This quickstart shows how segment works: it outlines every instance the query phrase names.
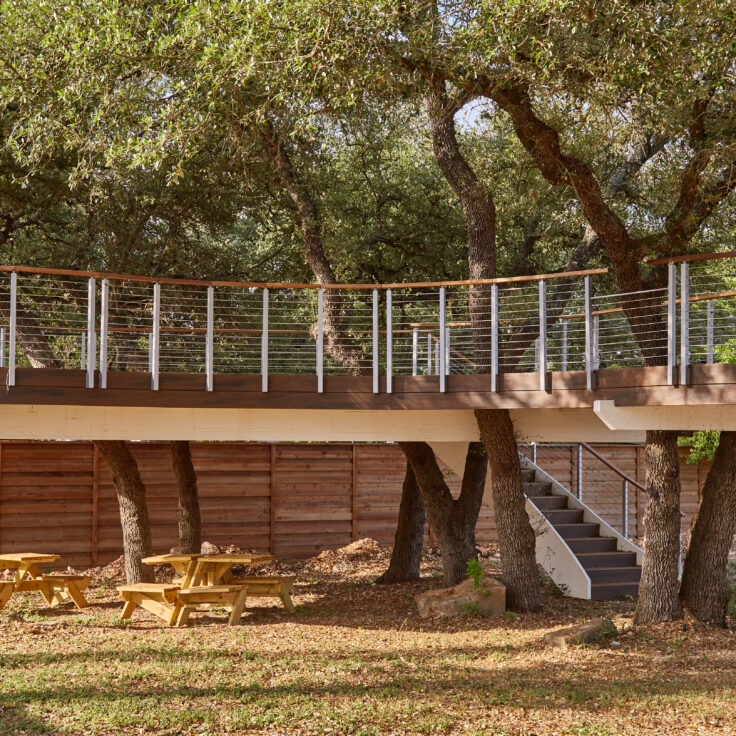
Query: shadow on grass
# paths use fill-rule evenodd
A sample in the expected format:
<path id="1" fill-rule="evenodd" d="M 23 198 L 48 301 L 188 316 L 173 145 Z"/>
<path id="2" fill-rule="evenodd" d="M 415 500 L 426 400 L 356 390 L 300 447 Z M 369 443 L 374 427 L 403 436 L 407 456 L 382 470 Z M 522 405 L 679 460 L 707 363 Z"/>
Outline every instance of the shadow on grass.
<path id="1" fill-rule="evenodd" d="M 35 736 L 39 735 L 48 736 L 59 733 L 56 730 L 51 728 L 42 722 L 30 716 L 22 703 L 18 703 L 11 705 L 5 705 L 0 701 L 0 736 L 19 736 L 19 734 L 23 734 L 27 736 Z"/>

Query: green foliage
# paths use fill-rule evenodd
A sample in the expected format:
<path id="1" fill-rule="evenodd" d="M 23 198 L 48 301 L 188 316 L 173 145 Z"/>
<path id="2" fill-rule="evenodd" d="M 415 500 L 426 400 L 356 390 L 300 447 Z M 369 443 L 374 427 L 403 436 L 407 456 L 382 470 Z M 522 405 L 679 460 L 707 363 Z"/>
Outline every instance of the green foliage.
<path id="1" fill-rule="evenodd" d="M 480 591 L 484 589 L 483 583 L 484 571 L 479 561 L 475 558 L 471 558 L 467 563 L 466 570 L 466 577 L 473 581 L 473 590 Z"/>
<path id="2" fill-rule="evenodd" d="M 720 435 L 720 431 L 696 431 L 689 437 L 680 437 L 678 440 L 679 445 L 690 448 L 686 461 L 690 464 L 697 464 L 701 461 L 712 461 L 718 447 Z"/>

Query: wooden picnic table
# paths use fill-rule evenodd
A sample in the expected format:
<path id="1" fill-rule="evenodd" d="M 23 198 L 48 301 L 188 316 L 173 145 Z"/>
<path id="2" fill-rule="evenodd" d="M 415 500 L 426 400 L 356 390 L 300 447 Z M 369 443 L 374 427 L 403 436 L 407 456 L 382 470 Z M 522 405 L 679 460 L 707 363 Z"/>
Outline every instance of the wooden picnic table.
<path id="1" fill-rule="evenodd" d="M 227 585 L 233 580 L 232 567 L 238 565 L 253 566 L 265 564 L 274 560 L 275 556 L 268 554 L 228 554 L 224 553 L 211 555 L 197 554 L 182 554 L 174 553 L 143 558 L 143 563 L 150 565 L 170 564 L 181 577 L 181 588 L 198 587 L 204 585 Z"/>
<path id="2" fill-rule="evenodd" d="M 0 553 L 0 570 L 14 570 L 13 584 L 5 583 L 0 590 L 0 611 L 14 592 L 38 591 L 49 605 L 56 605 L 70 598 L 79 609 L 89 605 L 81 592 L 88 587 L 90 580 L 87 576 L 61 574 L 57 575 L 43 575 L 38 566 L 52 563 L 60 559 L 60 555 L 41 553 Z"/>

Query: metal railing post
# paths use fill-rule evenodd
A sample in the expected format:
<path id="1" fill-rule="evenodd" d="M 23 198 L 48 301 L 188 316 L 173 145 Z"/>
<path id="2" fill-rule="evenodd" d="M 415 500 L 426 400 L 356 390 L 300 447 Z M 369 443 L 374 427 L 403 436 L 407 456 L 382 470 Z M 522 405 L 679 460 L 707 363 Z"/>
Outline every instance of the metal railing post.
<path id="1" fill-rule="evenodd" d="M 103 279 L 101 284 L 100 345 L 99 382 L 100 388 L 107 389 L 107 364 L 109 329 L 109 283 L 108 279 Z"/>
<path id="2" fill-rule="evenodd" d="M 372 365 L 373 387 L 373 394 L 379 393 L 379 383 L 380 367 L 379 363 L 380 357 L 379 313 L 379 293 L 377 289 L 373 289 L 372 296 Z"/>
<path id="3" fill-rule="evenodd" d="M 316 346 L 316 368 L 318 388 L 318 393 L 323 393 L 324 383 L 324 333 L 323 314 L 324 290 L 319 288 L 318 295 L 318 334 Z"/>
<path id="4" fill-rule="evenodd" d="M 547 333 L 547 323 L 546 280 L 540 280 L 538 285 L 539 297 L 539 361 L 540 383 L 540 391 L 548 391 L 548 356 Z"/>
<path id="5" fill-rule="evenodd" d="M 153 324 L 151 348 L 151 386 L 152 390 L 159 390 L 159 384 L 160 348 L 160 284 L 155 282 L 153 290 Z"/>
<path id="6" fill-rule="evenodd" d="M 568 355 L 568 330 L 567 321 L 563 319 L 561 323 L 561 361 L 560 368 L 563 372 L 567 371 Z"/>
<path id="7" fill-rule="evenodd" d="M 536 466 L 537 462 L 537 443 L 532 441 L 531 446 L 531 459 L 532 461 Z"/>
<path id="8" fill-rule="evenodd" d="M 87 324 L 87 335 L 86 384 L 86 388 L 94 388 L 95 381 L 96 359 L 96 282 L 94 277 L 90 277 L 88 281 L 88 301 Z"/>
<path id="9" fill-rule="evenodd" d="M 418 376 L 418 328 L 414 327 L 412 331 L 412 376 Z"/>
<path id="10" fill-rule="evenodd" d="M 706 310 L 706 348 L 707 356 L 706 360 L 708 364 L 713 364 L 714 360 L 714 316 L 715 306 L 713 300 L 708 300 Z"/>
<path id="11" fill-rule="evenodd" d="M 676 375 L 677 349 L 676 328 L 676 294 L 677 290 L 676 267 L 676 263 L 670 263 L 668 267 L 667 316 L 667 373 L 669 385 L 675 385 Z"/>
<path id="12" fill-rule="evenodd" d="M 433 346 L 432 335 L 430 331 L 427 336 L 427 375 L 433 375 L 433 362 L 434 350 Z"/>
<path id="13" fill-rule="evenodd" d="M 214 387 L 214 287 L 208 285 L 207 292 L 206 334 L 205 348 L 206 380 L 206 390 L 212 392 Z"/>
<path id="14" fill-rule="evenodd" d="M 451 345 L 450 340 L 451 336 L 449 327 L 446 327 L 445 334 L 445 375 L 449 376 L 451 372 Z"/>
<path id="15" fill-rule="evenodd" d="M 16 333 L 17 311 L 17 272 L 12 272 L 10 279 L 10 316 L 8 354 L 8 386 L 14 386 L 16 378 Z"/>
<path id="16" fill-rule="evenodd" d="M 87 330 L 83 329 L 80 334 L 80 370 L 86 370 L 87 356 Z M 89 387 L 88 382 L 85 386 Z"/>
<path id="17" fill-rule="evenodd" d="M 440 354 L 439 377 L 439 388 L 440 392 L 445 392 L 446 388 L 446 368 L 445 364 L 446 360 L 446 310 L 445 287 L 440 287 L 439 292 L 439 304 L 440 316 L 439 337 L 440 343 L 439 348 Z"/>
<path id="18" fill-rule="evenodd" d="M 438 339 L 434 344 L 435 367 L 434 371 L 434 375 L 439 377 L 441 370 L 440 347 L 440 342 Z"/>
<path id="19" fill-rule="evenodd" d="M 628 482 L 625 480 L 622 481 L 622 536 L 628 537 Z"/>
<path id="20" fill-rule="evenodd" d="M 576 495 L 578 500 L 582 500 L 583 482 L 583 448 L 581 444 L 577 444 L 576 462 L 577 466 L 576 489 Z"/>
<path id="21" fill-rule="evenodd" d="M 393 332 L 392 309 L 392 290 L 387 288 L 386 293 L 386 390 L 388 394 L 392 393 L 393 361 Z"/>
<path id="22" fill-rule="evenodd" d="M 262 293 L 262 319 L 261 342 L 261 362 L 262 392 L 268 392 L 269 378 L 269 289 L 265 287 Z"/>
<path id="23" fill-rule="evenodd" d="M 689 365 L 690 359 L 689 336 L 689 315 L 690 299 L 689 276 L 689 262 L 681 262 L 680 285 L 680 312 L 681 316 L 680 321 L 680 385 L 688 385 L 689 381 Z"/>
<path id="24" fill-rule="evenodd" d="M 152 374 L 153 360 L 153 333 L 149 332 L 148 335 L 148 372 Z"/>
<path id="25" fill-rule="evenodd" d="M 600 315 L 593 315 L 593 366 L 596 371 L 600 368 Z"/>
<path id="26" fill-rule="evenodd" d="M 592 280 L 590 275 L 584 276 L 585 304 L 585 356 L 586 386 L 587 390 L 595 390 L 595 381 L 593 349 L 593 327 L 592 304 Z"/>
<path id="27" fill-rule="evenodd" d="M 498 318 L 499 312 L 499 304 L 498 285 L 494 283 L 491 287 L 491 390 L 494 392 L 498 391 L 499 355 L 498 345 L 499 331 L 499 322 Z"/>
<path id="28" fill-rule="evenodd" d="M 5 328 L 0 328 L 0 368 L 5 368 Z"/>

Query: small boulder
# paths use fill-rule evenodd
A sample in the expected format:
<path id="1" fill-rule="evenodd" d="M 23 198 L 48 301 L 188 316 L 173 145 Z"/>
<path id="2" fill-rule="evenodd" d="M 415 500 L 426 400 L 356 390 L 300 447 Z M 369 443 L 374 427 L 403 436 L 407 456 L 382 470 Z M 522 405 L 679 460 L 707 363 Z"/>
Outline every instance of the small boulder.
<path id="1" fill-rule="evenodd" d="M 482 584 L 477 590 L 472 579 L 466 580 L 459 584 L 449 588 L 429 590 L 415 596 L 420 616 L 424 618 L 437 617 L 451 617 L 466 613 L 477 614 L 487 616 L 504 614 L 505 610 L 505 586 L 493 577 L 485 575 L 482 579 Z"/>
<path id="2" fill-rule="evenodd" d="M 220 549 L 215 545 L 206 541 L 201 544 L 201 548 L 200 553 L 204 555 L 212 555 L 220 553 Z"/>
<path id="3" fill-rule="evenodd" d="M 618 633 L 616 628 L 610 619 L 602 618 L 597 618 L 581 624 L 561 629 L 545 634 L 544 638 L 547 644 L 563 649 L 567 649 L 571 645 L 583 643 L 589 643 L 597 640 L 603 636 L 612 635 Z"/>

